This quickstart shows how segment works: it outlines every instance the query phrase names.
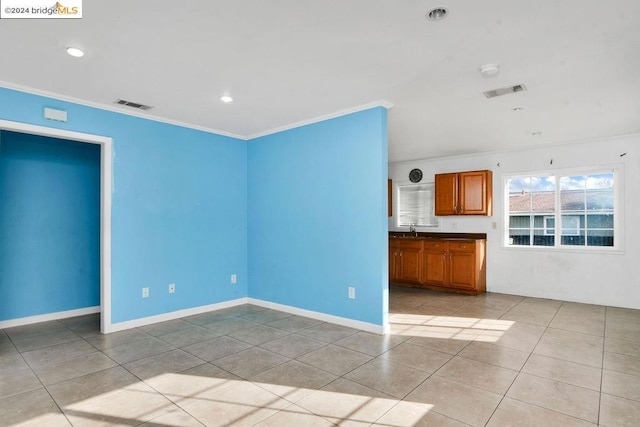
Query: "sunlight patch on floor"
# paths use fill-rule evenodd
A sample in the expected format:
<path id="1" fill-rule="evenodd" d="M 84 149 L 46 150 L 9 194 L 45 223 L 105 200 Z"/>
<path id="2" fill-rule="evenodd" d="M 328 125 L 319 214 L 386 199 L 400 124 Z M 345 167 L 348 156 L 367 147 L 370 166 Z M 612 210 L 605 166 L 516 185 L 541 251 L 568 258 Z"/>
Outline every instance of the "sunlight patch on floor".
<path id="1" fill-rule="evenodd" d="M 188 413 L 208 425 L 254 425 L 277 414 L 277 420 L 310 420 L 314 417 L 321 417 L 333 423 L 372 424 L 385 416 L 391 424 L 384 422 L 380 425 L 415 426 L 434 406 L 430 404 L 411 402 L 411 410 L 391 411 L 401 402 L 397 399 L 311 389 L 285 385 L 172 373 L 166 373 L 76 402 L 71 403 L 62 408 L 71 422 L 81 425 L 103 422 L 118 424 L 142 423 L 157 419 L 183 414 L 188 418 Z M 47 420 L 47 414 L 42 417 L 31 419 L 30 423 Z M 159 394 L 153 385 L 161 387 L 165 396 Z"/>
<path id="2" fill-rule="evenodd" d="M 503 334 L 511 328 L 515 323 L 514 321 L 504 320 L 449 316 L 439 316 L 396 313 L 388 315 L 391 333 L 395 335 L 447 339 L 490 342 L 497 342 Z"/>

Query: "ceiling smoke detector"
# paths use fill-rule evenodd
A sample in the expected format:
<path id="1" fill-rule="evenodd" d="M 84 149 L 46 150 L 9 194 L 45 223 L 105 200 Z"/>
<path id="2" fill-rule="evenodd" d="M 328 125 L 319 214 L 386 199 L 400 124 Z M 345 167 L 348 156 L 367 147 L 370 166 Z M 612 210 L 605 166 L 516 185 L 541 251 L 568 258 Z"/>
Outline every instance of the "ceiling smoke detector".
<path id="1" fill-rule="evenodd" d="M 486 98 L 492 98 L 508 94 L 525 91 L 527 90 L 526 86 L 522 84 L 511 86 L 483 92 Z"/>
<path id="2" fill-rule="evenodd" d="M 434 21 L 438 21 L 442 20 L 448 16 L 448 11 L 446 8 L 442 7 L 438 7 L 433 9 L 426 14 L 426 18 L 429 20 Z"/>
<path id="3" fill-rule="evenodd" d="M 499 73 L 499 65 L 495 64 L 485 64 L 480 67 L 479 70 L 482 76 L 486 78 L 496 77 Z"/>
<path id="4" fill-rule="evenodd" d="M 119 105 L 123 105 L 129 107 L 142 110 L 149 110 L 154 107 L 146 105 L 129 101 L 121 99 L 118 99 L 114 102 Z"/>

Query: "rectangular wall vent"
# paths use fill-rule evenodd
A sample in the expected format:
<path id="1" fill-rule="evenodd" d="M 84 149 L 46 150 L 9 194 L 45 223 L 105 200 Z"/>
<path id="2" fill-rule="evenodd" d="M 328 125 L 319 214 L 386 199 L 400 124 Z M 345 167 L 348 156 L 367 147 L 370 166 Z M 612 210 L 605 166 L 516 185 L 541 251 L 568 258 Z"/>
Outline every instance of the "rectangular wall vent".
<path id="1" fill-rule="evenodd" d="M 122 105 L 142 110 L 148 110 L 154 107 L 150 106 L 125 100 L 119 99 L 114 102 L 117 104 Z"/>
<path id="2" fill-rule="evenodd" d="M 501 88 L 484 92 L 483 93 L 486 98 L 491 98 L 501 96 L 512 93 L 520 92 L 528 90 L 524 84 L 519 84 L 513 86 Z"/>

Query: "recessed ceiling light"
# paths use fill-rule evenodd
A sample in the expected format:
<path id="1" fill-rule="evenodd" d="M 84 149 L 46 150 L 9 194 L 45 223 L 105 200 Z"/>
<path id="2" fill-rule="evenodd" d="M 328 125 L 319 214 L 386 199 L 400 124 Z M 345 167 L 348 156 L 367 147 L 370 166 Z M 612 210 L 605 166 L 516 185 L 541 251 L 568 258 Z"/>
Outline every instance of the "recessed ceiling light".
<path id="1" fill-rule="evenodd" d="M 511 109 L 513 110 L 511 111 L 518 112 L 519 112 L 523 110 L 525 108 L 521 107 L 516 107 Z"/>
<path id="2" fill-rule="evenodd" d="M 224 95 L 220 97 L 220 100 L 225 103 L 231 103 L 233 100 L 232 96 Z"/>
<path id="3" fill-rule="evenodd" d="M 438 7 L 433 9 L 426 14 L 426 18 L 432 21 L 437 21 L 442 20 L 446 17 L 448 16 L 448 11 L 446 8 L 442 7 Z"/>
<path id="4" fill-rule="evenodd" d="M 480 67 L 479 70 L 482 76 L 488 78 L 497 76 L 499 73 L 499 65 L 493 64 L 485 64 Z"/>
<path id="5" fill-rule="evenodd" d="M 530 134 L 533 136 L 538 136 L 542 135 L 542 132 L 538 131 L 535 131 Z"/>
<path id="6" fill-rule="evenodd" d="M 79 58 L 84 56 L 86 54 L 85 53 L 82 49 L 74 47 L 68 47 L 67 49 L 66 47 L 66 52 L 71 56 Z"/>

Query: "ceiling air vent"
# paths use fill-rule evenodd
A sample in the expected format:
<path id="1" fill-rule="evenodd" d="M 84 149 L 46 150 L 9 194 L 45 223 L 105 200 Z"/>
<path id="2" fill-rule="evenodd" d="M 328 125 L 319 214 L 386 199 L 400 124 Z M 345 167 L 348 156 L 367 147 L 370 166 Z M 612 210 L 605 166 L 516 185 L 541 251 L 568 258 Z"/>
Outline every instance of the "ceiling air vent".
<path id="1" fill-rule="evenodd" d="M 484 92 L 483 93 L 486 98 L 491 98 L 501 96 L 512 93 L 527 91 L 526 87 L 522 84 L 518 84 L 513 86 L 501 88 Z"/>
<path id="2" fill-rule="evenodd" d="M 119 99 L 114 102 L 117 104 L 122 105 L 142 110 L 148 110 L 154 107 L 150 106 L 125 100 Z"/>

